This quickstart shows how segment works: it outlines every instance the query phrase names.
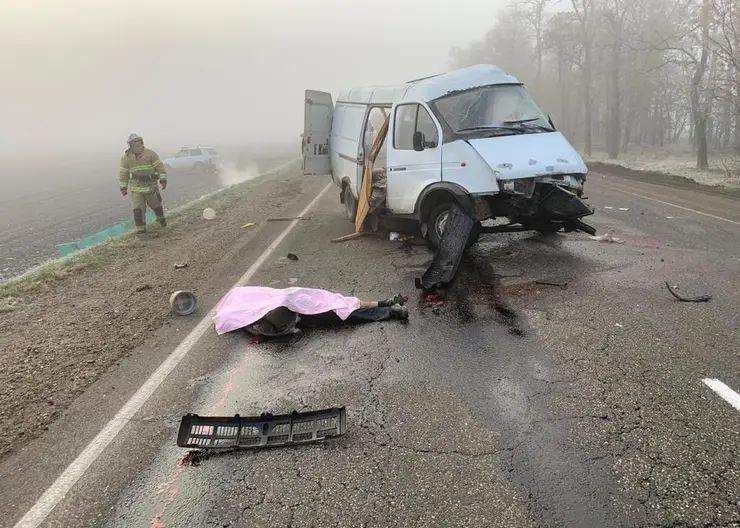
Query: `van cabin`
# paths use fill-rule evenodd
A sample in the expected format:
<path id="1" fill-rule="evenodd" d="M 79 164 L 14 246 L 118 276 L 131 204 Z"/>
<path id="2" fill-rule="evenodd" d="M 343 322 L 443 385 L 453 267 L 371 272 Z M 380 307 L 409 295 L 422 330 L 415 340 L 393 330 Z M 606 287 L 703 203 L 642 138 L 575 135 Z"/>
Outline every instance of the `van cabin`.
<path id="1" fill-rule="evenodd" d="M 441 203 L 462 195 L 481 202 L 487 207 L 486 217 L 504 216 L 512 219 L 542 216 L 532 202 L 538 184 L 551 184 L 580 196 L 588 169 L 582 159 L 531 98 L 521 82 L 494 65 L 479 65 L 394 86 L 364 87 L 342 91 L 334 104 L 330 93 L 306 90 L 303 144 L 303 174 L 330 174 L 338 187 L 349 217 L 353 218 L 363 174 L 364 161 L 372 147 L 374 136 L 386 118 L 390 116 L 388 134 L 373 169 L 384 168 L 387 175 L 386 213 L 390 215 L 426 222 L 428 214 Z"/>

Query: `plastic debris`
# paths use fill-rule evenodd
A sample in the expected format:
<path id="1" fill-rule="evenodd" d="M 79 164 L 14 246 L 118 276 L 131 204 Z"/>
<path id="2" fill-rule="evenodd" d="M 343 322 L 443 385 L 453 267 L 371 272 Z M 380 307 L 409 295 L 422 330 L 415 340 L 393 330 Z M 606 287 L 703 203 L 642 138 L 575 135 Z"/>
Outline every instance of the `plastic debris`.
<path id="1" fill-rule="evenodd" d="M 187 263 L 177 264 L 177 262 L 174 266 L 175 269 L 181 269 L 189 267 Z"/>
<path id="2" fill-rule="evenodd" d="M 248 228 L 256 225 L 256 223 L 252 222 L 250 222 L 243 225 L 242 224 L 242 228 Z"/>
<path id="3" fill-rule="evenodd" d="M 620 207 L 619 210 L 622 211 L 629 211 L 629 208 L 624 208 Z"/>
<path id="4" fill-rule="evenodd" d="M 611 206 L 606 206 L 602 208 L 607 209 L 609 209 L 610 210 L 614 208 Z"/>
<path id="5" fill-rule="evenodd" d="M 399 233 L 395 232 L 390 232 L 389 239 L 390 241 L 394 241 L 398 240 L 401 235 Z"/>
<path id="6" fill-rule="evenodd" d="M 694 297 L 685 297 L 677 293 L 673 287 L 666 281 L 665 284 L 668 290 L 674 297 L 680 301 L 685 302 L 707 302 L 712 299 L 712 295 L 702 295 Z"/>
<path id="7" fill-rule="evenodd" d="M 206 208 L 203 212 L 203 218 L 207 220 L 211 220 L 215 218 L 216 216 L 214 209 L 210 208 Z"/>
<path id="8" fill-rule="evenodd" d="M 618 323 L 616 323 L 615 326 L 619 328 L 624 328 L 624 326 L 622 324 Z"/>
<path id="9" fill-rule="evenodd" d="M 287 259 L 293 261 L 298 261 L 299 259 L 300 258 L 296 255 L 292 253 L 288 253 L 287 255 Z"/>
<path id="10" fill-rule="evenodd" d="M 543 281 L 545 280 L 541 281 L 535 281 L 536 284 L 541 285 L 555 286 L 560 288 L 563 289 L 567 289 L 568 284 L 569 283 L 565 282 Z"/>
<path id="11" fill-rule="evenodd" d="M 675 217 L 671 216 L 667 216 L 664 218 L 668 219 L 672 219 Z"/>
<path id="12" fill-rule="evenodd" d="M 589 239 L 600 242 L 604 242 L 619 243 L 619 244 L 624 243 L 624 240 L 614 236 L 608 233 L 596 236 L 590 236 Z"/>

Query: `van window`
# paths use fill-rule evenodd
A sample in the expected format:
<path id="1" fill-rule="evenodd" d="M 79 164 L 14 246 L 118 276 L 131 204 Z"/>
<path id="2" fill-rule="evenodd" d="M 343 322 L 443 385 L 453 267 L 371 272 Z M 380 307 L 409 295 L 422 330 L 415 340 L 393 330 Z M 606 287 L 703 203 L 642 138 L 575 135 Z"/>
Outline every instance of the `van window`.
<path id="1" fill-rule="evenodd" d="M 417 104 L 409 104 L 407 105 L 401 105 L 396 108 L 396 112 L 394 128 L 394 148 L 398 150 L 413 150 L 413 136 L 416 131 L 423 132 L 427 148 L 434 148 L 438 145 L 439 139 L 436 125 L 426 109 L 422 106 Z"/>
<path id="2" fill-rule="evenodd" d="M 365 116 L 365 107 L 347 106 L 344 111 L 342 123 L 341 136 L 345 138 L 355 141 L 359 140 Z"/>

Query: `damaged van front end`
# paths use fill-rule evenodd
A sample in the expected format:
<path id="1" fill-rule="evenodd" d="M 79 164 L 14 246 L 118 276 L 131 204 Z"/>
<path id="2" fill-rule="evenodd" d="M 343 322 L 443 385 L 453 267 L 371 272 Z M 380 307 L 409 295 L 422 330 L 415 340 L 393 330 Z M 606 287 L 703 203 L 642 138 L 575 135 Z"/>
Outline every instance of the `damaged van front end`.
<path id="1" fill-rule="evenodd" d="M 588 170 L 582 158 L 535 103 L 521 84 L 512 83 L 478 87 L 447 94 L 431 103 L 431 107 L 442 124 L 445 140 L 443 147 L 443 181 L 460 183 L 469 190 L 476 205 L 476 221 L 491 218 L 506 218 L 524 230 L 547 232 L 578 230 L 593 233 L 594 229 L 583 222 L 583 218 L 595 212 L 585 201 L 584 188 Z"/>

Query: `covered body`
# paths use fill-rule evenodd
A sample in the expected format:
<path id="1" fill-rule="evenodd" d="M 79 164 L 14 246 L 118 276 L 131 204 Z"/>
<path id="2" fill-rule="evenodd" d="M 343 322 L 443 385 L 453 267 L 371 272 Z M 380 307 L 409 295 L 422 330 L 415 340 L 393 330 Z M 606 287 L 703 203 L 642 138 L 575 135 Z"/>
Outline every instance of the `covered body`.
<path id="1" fill-rule="evenodd" d="M 217 305 L 214 320 L 216 330 L 219 335 L 243 328 L 257 321 L 276 308 L 283 307 L 297 314 L 304 315 L 315 315 L 333 311 L 342 320 L 346 320 L 352 312 L 360 308 L 360 299 L 353 297 L 347 297 L 343 295 L 325 290 L 306 288 L 296 288 L 277 289 L 266 287 L 234 287 Z"/>

